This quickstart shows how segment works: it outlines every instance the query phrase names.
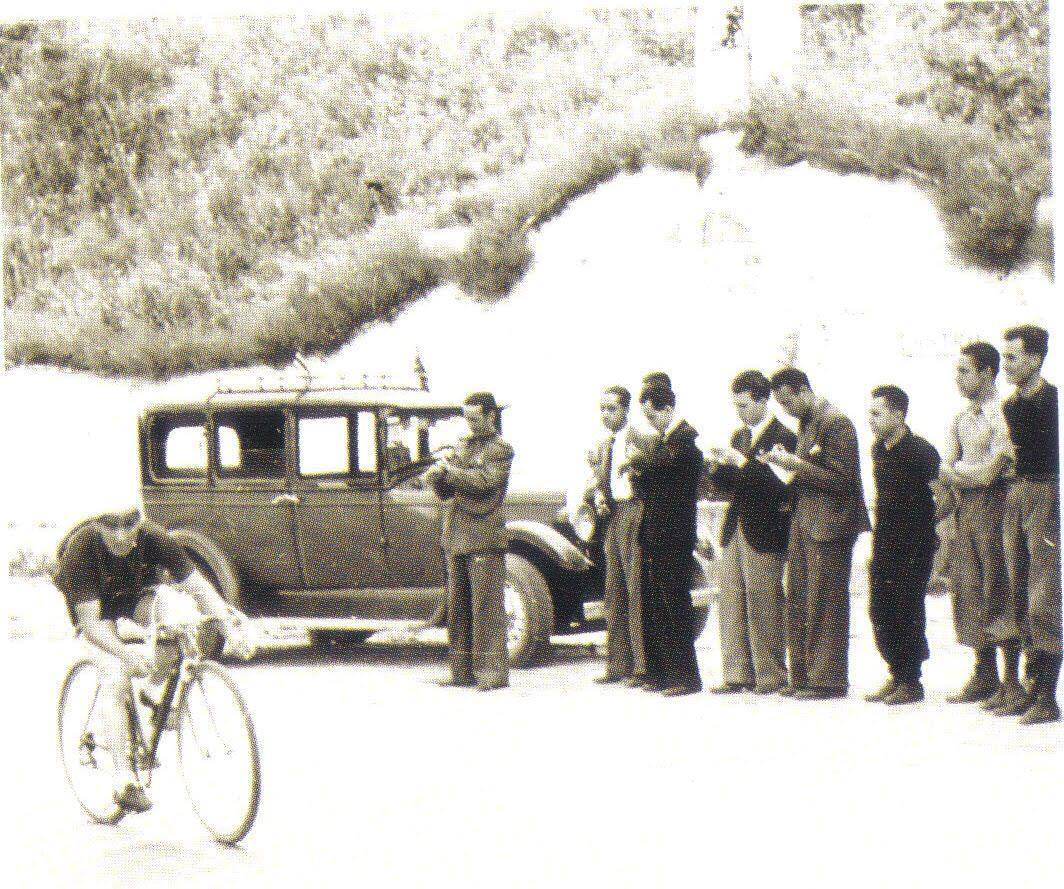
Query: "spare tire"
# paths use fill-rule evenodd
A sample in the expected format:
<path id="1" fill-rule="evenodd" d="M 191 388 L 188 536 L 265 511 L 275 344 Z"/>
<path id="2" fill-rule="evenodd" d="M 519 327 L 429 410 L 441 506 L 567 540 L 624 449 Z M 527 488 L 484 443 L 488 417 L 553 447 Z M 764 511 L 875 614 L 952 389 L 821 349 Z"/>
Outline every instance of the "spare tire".
<path id="1" fill-rule="evenodd" d="M 508 552 L 505 556 L 505 571 L 504 602 L 507 618 L 507 642 L 510 666 L 518 668 L 528 666 L 541 654 L 549 649 L 550 637 L 553 631 L 553 603 L 548 584 L 539 569 L 525 557 Z"/>

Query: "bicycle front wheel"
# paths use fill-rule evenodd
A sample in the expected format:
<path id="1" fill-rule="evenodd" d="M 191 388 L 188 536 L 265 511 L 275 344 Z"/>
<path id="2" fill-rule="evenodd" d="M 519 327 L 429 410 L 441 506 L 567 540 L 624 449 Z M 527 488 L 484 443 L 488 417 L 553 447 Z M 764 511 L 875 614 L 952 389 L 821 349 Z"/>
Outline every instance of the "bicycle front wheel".
<path id="1" fill-rule="evenodd" d="M 245 837 L 250 830 L 258 811 L 261 789 L 259 753 L 255 732 L 246 704 L 238 688 L 223 666 L 204 660 L 193 666 L 179 705 L 177 725 L 178 759 L 186 793 L 199 819 L 217 841 L 233 845 Z"/>
<path id="2" fill-rule="evenodd" d="M 113 777 L 116 770 L 115 752 L 110 749 L 103 675 L 100 666 L 90 658 L 83 658 L 74 663 L 69 669 L 61 687 L 58 708 L 58 740 L 59 754 L 66 778 L 80 806 L 94 822 L 115 825 L 127 811 L 113 800 Z"/>

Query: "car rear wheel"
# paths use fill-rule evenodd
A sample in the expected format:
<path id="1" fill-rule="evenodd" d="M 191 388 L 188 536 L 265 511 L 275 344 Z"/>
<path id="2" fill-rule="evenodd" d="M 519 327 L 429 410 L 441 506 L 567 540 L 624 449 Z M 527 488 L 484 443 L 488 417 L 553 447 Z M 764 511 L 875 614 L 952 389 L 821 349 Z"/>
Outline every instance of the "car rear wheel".
<path id="1" fill-rule="evenodd" d="M 507 641 L 510 666 L 524 668 L 549 649 L 550 637 L 553 630 L 553 605 L 549 587 L 541 572 L 525 557 L 508 552 L 505 557 L 505 572 L 504 602 L 507 619 Z"/>

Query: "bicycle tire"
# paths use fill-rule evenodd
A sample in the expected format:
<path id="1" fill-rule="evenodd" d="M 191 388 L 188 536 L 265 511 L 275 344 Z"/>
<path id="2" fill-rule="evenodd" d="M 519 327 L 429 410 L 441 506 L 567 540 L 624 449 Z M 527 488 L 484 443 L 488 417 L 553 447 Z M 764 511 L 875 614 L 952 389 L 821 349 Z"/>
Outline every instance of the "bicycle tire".
<path id="1" fill-rule="evenodd" d="M 74 706 L 74 696 L 82 694 L 79 682 L 85 682 L 91 690 L 85 693 L 95 695 L 99 694 L 101 671 L 99 666 L 92 658 L 84 657 L 74 662 L 68 670 L 62 684 L 58 702 L 57 723 L 58 752 L 68 784 L 82 810 L 96 823 L 111 825 L 117 824 L 127 813 L 126 809 L 115 802 L 113 796 L 113 771 L 103 771 L 95 763 L 94 751 L 83 747 L 86 736 L 90 734 L 89 722 L 96 704 L 90 704 L 89 712 L 80 720 Z M 86 751 L 93 765 L 82 762 L 82 756 Z M 95 674 L 95 681 L 87 677 L 91 672 Z M 69 732 L 77 732 L 76 737 Z"/>
<path id="2" fill-rule="evenodd" d="M 211 835 L 220 843 L 233 845 L 241 841 L 250 830 L 257 815 L 261 796 L 261 777 L 259 751 L 255 730 L 245 701 L 238 687 L 225 668 L 215 662 L 203 661 L 193 667 L 193 675 L 182 692 L 177 718 L 177 743 L 179 767 L 187 796 L 198 818 Z M 239 806 L 232 819 L 220 819 L 212 810 L 212 802 L 222 797 L 231 802 L 234 798 L 218 770 L 209 775 L 195 774 L 203 762 L 212 758 L 204 744 L 220 742 L 226 757 L 233 752 L 219 735 L 218 714 L 208 702 L 208 686 L 215 705 L 222 703 L 222 694 L 227 694 L 232 705 L 229 718 L 237 720 L 238 738 L 229 741 L 246 745 L 246 763 L 239 763 L 232 759 L 230 766 L 241 769 L 247 774 L 243 798 L 235 798 Z"/>

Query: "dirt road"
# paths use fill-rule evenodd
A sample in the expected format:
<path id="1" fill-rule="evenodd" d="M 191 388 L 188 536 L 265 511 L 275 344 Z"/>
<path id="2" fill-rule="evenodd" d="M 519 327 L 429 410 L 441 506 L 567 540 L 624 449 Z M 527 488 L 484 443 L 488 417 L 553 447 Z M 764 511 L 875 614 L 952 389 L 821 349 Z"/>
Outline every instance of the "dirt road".
<path id="1" fill-rule="evenodd" d="M 942 702 L 966 669 L 966 658 L 953 642 L 945 600 L 931 600 L 933 658 L 926 673 L 931 700 L 917 707 L 893 709 L 862 703 L 859 695 L 881 678 L 860 599 L 855 604 L 851 698 L 843 701 L 803 704 L 780 698 L 699 696 L 670 700 L 637 691 L 591 684 L 602 664 L 586 652 L 564 652 L 552 666 L 514 673 L 511 690 L 488 695 L 434 687 L 445 668 L 440 649 L 354 647 L 328 658 L 308 652 L 271 658 L 235 671 L 255 716 L 261 743 L 264 787 L 260 818 L 241 849 L 223 849 L 206 839 L 175 782 L 160 778 L 154 811 L 109 829 L 86 825 L 62 782 L 54 751 L 54 695 L 73 642 L 9 642 L 4 673 L 15 718 L 7 720 L 5 869 L 8 886 L 133 887 L 167 883 L 178 886 L 640 886 L 717 885 L 880 886 L 904 880 L 911 885 L 1054 884 L 1064 769 L 1064 725 L 1030 728 Z M 720 676 L 715 625 L 711 619 L 699 653 L 707 684 Z M 171 738 L 163 746 L 164 763 L 175 765 Z"/>

